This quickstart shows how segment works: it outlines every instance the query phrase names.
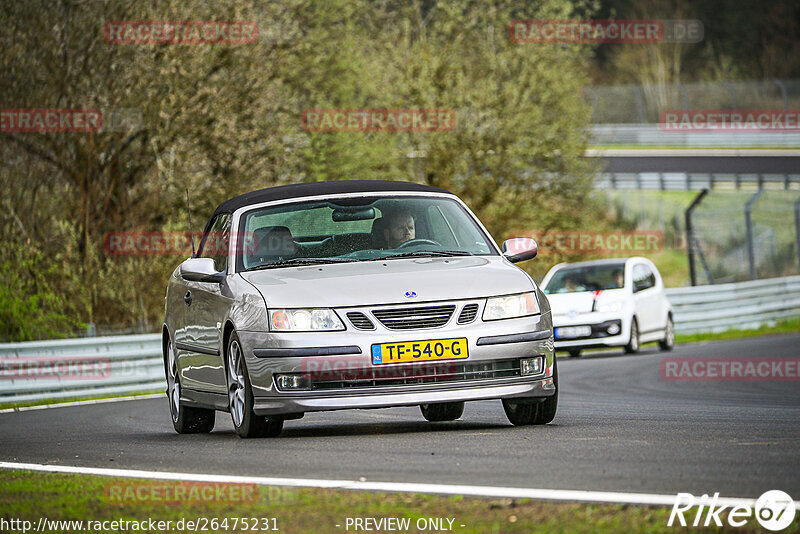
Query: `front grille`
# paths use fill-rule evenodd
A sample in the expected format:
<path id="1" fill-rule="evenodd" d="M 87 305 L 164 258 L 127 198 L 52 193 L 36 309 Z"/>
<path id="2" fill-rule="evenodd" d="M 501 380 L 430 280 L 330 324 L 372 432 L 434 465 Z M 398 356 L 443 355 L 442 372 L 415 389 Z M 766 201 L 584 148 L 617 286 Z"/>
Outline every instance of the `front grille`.
<path id="1" fill-rule="evenodd" d="M 376 366 L 368 368 L 321 371 L 309 374 L 311 390 L 337 390 L 353 388 L 369 388 L 417 384 L 446 383 L 516 377 L 520 377 L 520 368 L 519 359 L 506 359 L 483 362 L 467 362 L 445 361 L 433 363 L 384 366 Z"/>
<path id="2" fill-rule="evenodd" d="M 350 321 L 357 329 L 364 330 L 374 330 L 375 328 L 374 324 L 370 320 L 367 316 L 360 312 L 348 312 L 346 315 Z"/>
<path id="3" fill-rule="evenodd" d="M 478 310 L 478 304 L 466 304 L 462 310 L 457 320 L 458 324 L 465 324 L 470 323 L 475 320 Z"/>
<path id="4" fill-rule="evenodd" d="M 373 310 L 372 313 L 386 328 L 394 330 L 400 330 L 434 328 L 443 326 L 448 322 L 455 310 L 455 305 L 441 305 L 439 306 L 409 307 L 390 309 Z"/>

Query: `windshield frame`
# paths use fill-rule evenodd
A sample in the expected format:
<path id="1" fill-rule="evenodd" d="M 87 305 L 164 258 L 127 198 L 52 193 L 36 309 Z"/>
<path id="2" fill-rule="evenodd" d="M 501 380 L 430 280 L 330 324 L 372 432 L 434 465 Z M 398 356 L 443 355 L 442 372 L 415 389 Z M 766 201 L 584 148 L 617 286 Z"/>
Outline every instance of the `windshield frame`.
<path id="1" fill-rule="evenodd" d="M 258 203 L 239 208 L 233 214 L 231 228 L 238 228 L 238 232 L 232 233 L 229 245 L 229 258 L 228 265 L 233 267 L 233 273 L 249 272 L 245 269 L 242 255 L 235 252 L 239 245 L 238 241 L 246 232 L 245 226 L 248 213 L 265 208 L 316 201 L 369 197 L 393 198 L 402 197 L 427 199 L 434 198 L 440 198 L 455 201 L 472 220 L 489 245 L 490 251 L 488 255 L 482 255 L 482 257 L 495 256 L 502 256 L 502 252 L 494 239 L 477 216 L 472 211 L 459 197 L 451 193 L 441 193 L 433 192 L 425 193 L 396 191 L 377 191 L 371 192 L 346 193 L 331 195 L 315 195 Z M 297 267 L 302 267 L 302 265 L 288 265 L 281 267 L 276 265 L 275 269 Z M 373 261 L 368 258 L 357 262 Z M 343 262 L 343 264 L 356 263 L 356 262 Z"/>

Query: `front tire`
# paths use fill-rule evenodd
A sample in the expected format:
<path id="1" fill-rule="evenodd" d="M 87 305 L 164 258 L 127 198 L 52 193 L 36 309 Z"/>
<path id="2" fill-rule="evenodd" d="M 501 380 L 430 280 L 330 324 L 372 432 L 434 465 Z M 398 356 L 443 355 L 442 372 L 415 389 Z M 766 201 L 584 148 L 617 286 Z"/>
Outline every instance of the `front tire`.
<path id="1" fill-rule="evenodd" d="M 170 410 L 173 427 L 178 434 L 210 433 L 213 429 L 215 424 L 215 410 L 195 407 L 190 407 L 182 405 L 180 400 L 181 392 L 180 378 L 177 368 L 177 360 L 171 340 L 167 340 L 165 359 L 165 372 L 167 379 L 167 388 L 166 392 L 170 405 Z"/>
<path id="2" fill-rule="evenodd" d="M 543 425 L 551 422 L 556 415 L 558 402 L 558 380 L 557 359 L 554 358 L 553 369 L 553 380 L 555 388 L 555 394 L 545 398 L 544 402 L 532 403 L 525 403 L 517 402 L 512 399 L 503 399 L 503 405 L 505 413 L 509 421 L 515 426 L 532 425 Z"/>
<path id="3" fill-rule="evenodd" d="M 663 340 L 659 342 L 659 346 L 662 351 L 669 351 L 673 350 L 675 343 L 674 324 L 671 316 L 669 316 L 665 330 L 665 336 Z"/>
<path id="4" fill-rule="evenodd" d="M 433 422 L 452 421 L 460 418 L 463 414 L 465 402 L 446 402 L 448 403 L 426 404 L 420 405 L 421 413 L 426 420 Z"/>
<path id="5" fill-rule="evenodd" d="M 640 346 L 640 340 L 637 320 L 633 317 L 630 329 L 630 339 L 628 344 L 624 348 L 625 352 L 629 354 L 634 354 L 639 352 Z"/>
<path id="6" fill-rule="evenodd" d="M 570 356 L 571 357 L 575 358 L 579 358 L 581 355 L 581 349 L 569 349 L 568 352 Z"/>
<path id="7" fill-rule="evenodd" d="M 233 424 L 237 434 L 243 438 L 277 437 L 281 432 L 283 427 L 283 419 L 268 419 L 263 416 L 256 415 L 253 410 L 254 400 L 251 384 L 245 363 L 243 350 L 237 334 L 233 332 L 230 337 L 227 353 L 227 374 L 229 408 Z"/>

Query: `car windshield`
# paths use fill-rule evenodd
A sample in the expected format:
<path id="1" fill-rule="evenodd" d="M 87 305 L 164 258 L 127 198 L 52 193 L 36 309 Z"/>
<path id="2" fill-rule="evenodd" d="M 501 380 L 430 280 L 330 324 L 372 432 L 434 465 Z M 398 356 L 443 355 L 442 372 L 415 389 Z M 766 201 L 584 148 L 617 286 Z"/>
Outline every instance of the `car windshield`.
<path id="1" fill-rule="evenodd" d="M 242 217 L 240 230 L 246 242 L 239 260 L 240 269 L 246 270 L 319 263 L 363 261 L 409 257 L 479 255 L 498 255 L 471 215 L 457 202 L 450 198 L 402 196 L 382 196 L 330 199 L 289 204 L 251 210 Z"/>
<path id="2" fill-rule="evenodd" d="M 578 267 L 566 267 L 558 270 L 549 281 L 544 289 L 545 294 L 573 293 L 577 292 L 616 289 L 624 287 L 624 264 L 597 265 Z"/>

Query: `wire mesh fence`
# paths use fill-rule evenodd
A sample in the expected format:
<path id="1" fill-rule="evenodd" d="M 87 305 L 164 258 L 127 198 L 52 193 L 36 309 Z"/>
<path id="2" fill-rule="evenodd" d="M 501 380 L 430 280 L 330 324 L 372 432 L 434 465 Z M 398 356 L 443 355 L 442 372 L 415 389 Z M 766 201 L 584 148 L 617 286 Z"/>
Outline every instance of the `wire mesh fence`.
<path id="1" fill-rule="evenodd" d="M 656 85 L 623 85 L 586 87 L 585 93 L 593 109 L 592 122 L 596 124 L 642 124 L 659 122 L 660 113 L 667 109 L 766 109 L 787 110 L 800 108 L 800 80 L 795 79 L 785 80 L 772 79 L 760 81 L 679 83 Z"/>
<path id="2" fill-rule="evenodd" d="M 800 190 L 753 189 L 747 190 L 717 190 L 706 195 L 691 215 L 691 236 L 687 236 L 685 216 L 686 210 L 698 193 L 694 191 L 677 191 L 659 192 L 628 189 L 604 192 L 608 204 L 618 220 L 642 230 L 657 231 L 663 234 L 664 250 L 673 252 L 675 261 L 679 255 L 687 267 L 680 277 L 672 280 L 672 287 L 691 284 L 689 262 L 693 262 L 697 285 L 725 283 L 797 275 L 800 271 Z M 694 255 L 689 256 L 690 245 Z"/>
<path id="3" fill-rule="evenodd" d="M 798 248 L 795 212 L 800 195 L 796 192 L 762 191 L 754 193 L 720 192 L 707 196 L 693 214 L 692 219 L 693 232 L 691 241 L 695 254 L 695 269 L 698 274 L 697 284 L 714 284 L 792 275 L 798 273 Z"/>
<path id="4" fill-rule="evenodd" d="M 660 232 L 663 236 L 664 248 L 673 249 L 685 249 L 685 238 L 684 215 L 685 207 L 693 193 L 678 193 L 656 194 L 642 190 L 622 190 L 613 192 L 606 190 L 606 200 L 619 219 L 633 225 L 640 230 L 650 230 Z"/>

